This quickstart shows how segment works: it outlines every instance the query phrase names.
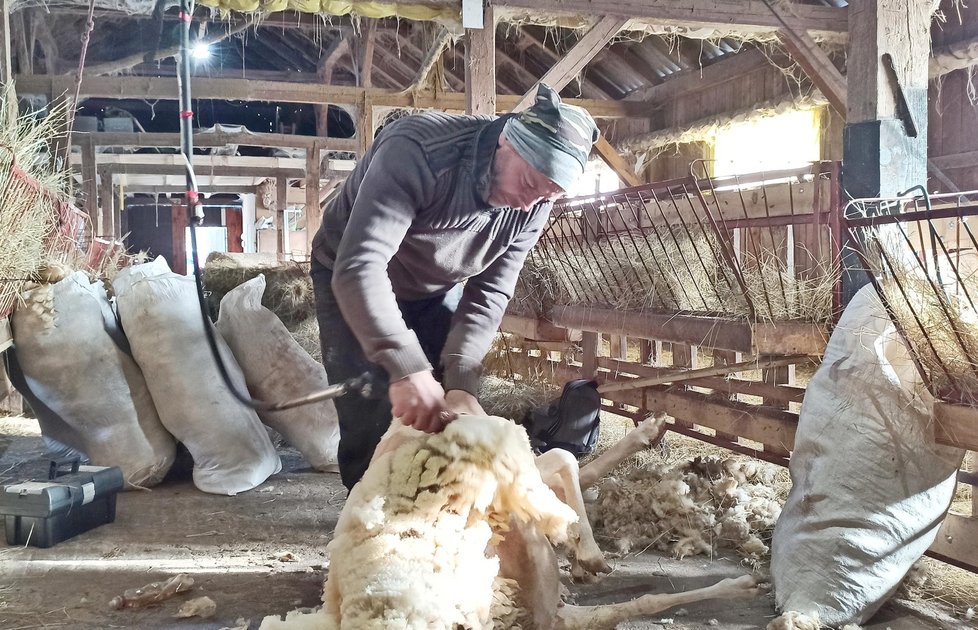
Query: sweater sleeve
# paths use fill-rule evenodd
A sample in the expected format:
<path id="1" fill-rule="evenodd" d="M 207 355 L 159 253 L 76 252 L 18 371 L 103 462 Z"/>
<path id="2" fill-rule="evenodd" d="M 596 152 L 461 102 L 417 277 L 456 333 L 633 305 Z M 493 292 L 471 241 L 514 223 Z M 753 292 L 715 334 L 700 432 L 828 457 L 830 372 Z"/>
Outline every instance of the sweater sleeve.
<path id="1" fill-rule="evenodd" d="M 427 196 L 434 188 L 435 179 L 419 146 L 411 140 L 393 135 L 376 147 L 359 188 L 333 264 L 332 288 L 341 312 L 363 349 L 367 358 L 385 368 L 393 382 L 411 373 L 432 369 L 414 332 L 408 328 L 398 307 L 387 269 L 419 210 L 428 204 Z"/>
<path id="2" fill-rule="evenodd" d="M 529 252 L 538 240 L 549 215 L 550 204 L 536 209 L 537 214 L 516 237 L 510 247 L 482 272 L 466 281 L 462 297 L 453 319 L 451 330 L 441 357 L 444 370 L 443 385 L 445 390 L 460 389 L 477 396 L 483 360 L 499 327 L 506 308 L 513 295 L 518 277 Z"/>

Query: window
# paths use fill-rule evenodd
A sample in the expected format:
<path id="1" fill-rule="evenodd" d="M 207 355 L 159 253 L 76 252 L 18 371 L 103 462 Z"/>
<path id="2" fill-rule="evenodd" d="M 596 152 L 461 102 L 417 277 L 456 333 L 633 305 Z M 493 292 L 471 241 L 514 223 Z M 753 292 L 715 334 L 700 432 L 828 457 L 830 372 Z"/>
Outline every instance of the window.
<path id="1" fill-rule="evenodd" d="M 769 170 L 780 170 L 804 167 L 808 163 L 819 159 L 820 137 L 818 110 L 811 109 L 793 112 L 732 125 L 717 132 L 714 147 L 714 176 L 736 175 Z"/>
<path id="2" fill-rule="evenodd" d="M 568 191 L 567 197 L 575 197 L 607 192 L 616 190 L 622 187 L 621 183 L 617 175 L 602 159 L 592 159 L 587 164 L 584 173 L 572 190 Z"/>
<path id="3" fill-rule="evenodd" d="M 196 227 L 195 230 L 197 240 L 198 260 L 199 265 L 202 269 L 208 256 L 211 252 L 227 252 L 227 227 Z M 186 248 L 186 260 L 188 273 L 192 273 L 193 268 L 192 245 L 191 236 L 189 227 L 185 228 Z"/>
<path id="4" fill-rule="evenodd" d="M 284 212 L 285 226 L 286 224 L 288 232 L 295 232 L 304 230 L 305 228 L 304 206 L 300 205 L 293 205 L 286 208 Z"/>

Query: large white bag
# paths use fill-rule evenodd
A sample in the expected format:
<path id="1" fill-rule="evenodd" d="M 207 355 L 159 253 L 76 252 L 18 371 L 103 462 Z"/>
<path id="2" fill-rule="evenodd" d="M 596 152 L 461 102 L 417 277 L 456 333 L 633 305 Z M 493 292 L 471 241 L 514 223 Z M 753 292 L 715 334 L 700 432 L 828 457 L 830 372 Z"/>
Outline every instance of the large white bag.
<path id="1" fill-rule="evenodd" d="M 17 362 L 28 391 L 24 394 L 32 401 L 45 437 L 85 453 L 94 465 L 119 465 L 128 484 L 145 487 L 157 484 L 169 470 L 175 455 L 175 441 L 161 424 L 142 373 L 136 363 L 123 349 L 125 342 L 101 283 L 91 283 L 84 272 L 76 272 L 56 283 L 38 285 L 26 291 L 12 319 Z"/>
<path id="2" fill-rule="evenodd" d="M 249 390 L 261 400 L 278 402 L 290 400 L 322 390 L 329 385 L 324 367 L 310 356 L 295 340 L 277 316 L 260 303 L 265 289 L 265 275 L 260 274 L 226 293 L 221 302 L 217 326 L 242 368 Z M 304 456 L 313 468 L 322 471 L 338 471 L 337 449 L 340 438 L 338 420 L 334 403 L 328 400 L 287 410 L 257 413 L 263 422 L 277 431 Z"/>
<path id="3" fill-rule="evenodd" d="M 965 451 L 933 445 L 933 399 L 928 395 L 902 338 L 897 333 L 873 287 L 866 286 L 853 298 L 832 335 L 821 365 L 807 388 L 789 467 L 793 485 L 775 529 L 772 546 L 772 575 L 778 609 L 815 616 L 825 625 L 862 624 L 878 610 L 933 541 L 953 497 L 956 473 Z"/>
<path id="4" fill-rule="evenodd" d="M 221 377 L 206 340 L 193 279 L 173 274 L 161 257 L 152 262 L 123 270 L 113 281 L 119 315 L 136 359 L 144 373 L 163 425 L 188 448 L 194 460 L 193 482 L 201 491 L 231 495 L 254 488 L 281 469 L 281 463 L 265 430 L 254 411 L 240 403 L 229 391 Z M 241 370 L 223 340 L 217 335 L 219 350 L 238 391 L 246 391 Z"/>

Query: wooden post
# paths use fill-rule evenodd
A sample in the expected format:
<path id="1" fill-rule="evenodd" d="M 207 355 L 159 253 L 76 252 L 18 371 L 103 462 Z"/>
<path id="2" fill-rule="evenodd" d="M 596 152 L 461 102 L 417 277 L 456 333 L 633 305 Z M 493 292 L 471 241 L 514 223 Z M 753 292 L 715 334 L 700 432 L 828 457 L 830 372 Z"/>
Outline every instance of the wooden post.
<path id="1" fill-rule="evenodd" d="M 597 332 L 582 331 L 582 378 L 593 378 L 597 371 L 597 359 L 599 344 L 599 337 Z"/>
<path id="2" fill-rule="evenodd" d="M 372 143 L 374 136 L 373 111 L 370 99 L 365 94 L 358 109 L 357 137 L 359 141 L 359 156 L 363 158 Z"/>
<path id="3" fill-rule="evenodd" d="M 286 241 L 289 237 L 289 230 L 285 218 L 285 211 L 287 207 L 288 179 L 282 175 L 276 176 L 276 214 L 275 218 L 276 232 L 276 250 L 277 258 L 280 262 L 285 260 L 286 256 Z"/>
<path id="4" fill-rule="evenodd" d="M 119 213 L 116 207 L 113 191 L 113 175 L 100 169 L 97 173 L 98 202 L 100 211 L 100 235 L 104 238 L 111 241 L 121 236 L 121 227 L 119 223 Z"/>
<path id="5" fill-rule="evenodd" d="M 927 185 L 927 129 L 928 67 L 930 52 L 930 0 L 876 0 L 852 3 L 849 7 L 849 47 L 847 59 L 847 124 L 843 132 L 846 192 L 854 198 L 893 197 L 917 185 Z M 843 302 L 847 303 L 859 288 L 870 280 L 854 253 L 843 255 Z"/>
<path id="6" fill-rule="evenodd" d="M 311 259 L 313 239 L 321 224 L 322 214 L 319 198 L 320 156 L 318 145 L 307 148 L 305 182 L 305 206 L 307 254 Z"/>
<path id="7" fill-rule="evenodd" d="M 171 204 L 171 216 L 172 244 L 171 249 L 172 255 L 171 270 L 178 275 L 186 275 L 188 271 L 187 266 L 187 242 L 186 229 L 188 225 L 187 207 L 178 199 L 172 199 Z M 199 261 L 202 267 L 205 261 Z"/>
<path id="8" fill-rule="evenodd" d="M 610 355 L 611 357 L 622 361 L 627 360 L 627 337 L 613 334 L 610 337 Z"/>
<path id="9" fill-rule="evenodd" d="M 2 16 L 0 16 L 0 82 L 6 85 L 13 80 L 11 45 L 10 10 L 11 0 L 0 0 L 0 12 L 2 12 Z M 16 99 L 3 103 L 7 110 L 7 116 L 8 120 L 13 120 L 17 110 Z"/>
<path id="10" fill-rule="evenodd" d="M 483 25 L 481 29 L 466 28 L 465 57 L 465 81 L 466 113 L 473 115 L 496 115 L 495 70 L 495 27 L 494 10 L 488 2 L 483 0 Z"/>
<path id="11" fill-rule="evenodd" d="M 89 134 L 80 138 L 82 166 L 82 184 L 83 206 L 84 211 L 92 225 L 93 236 L 105 236 L 105 223 L 99 209 L 98 198 L 98 175 L 94 140 Z"/>
<path id="12" fill-rule="evenodd" d="M 572 78 L 579 74 L 583 69 L 612 39 L 630 19 L 617 16 L 604 16 L 582 36 L 574 46 L 565 54 L 558 58 L 556 63 L 526 92 L 515 107 L 511 111 L 518 112 L 532 105 L 535 99 L 538 84 L 544 83 L 558 92 L 570 82 Z"/>

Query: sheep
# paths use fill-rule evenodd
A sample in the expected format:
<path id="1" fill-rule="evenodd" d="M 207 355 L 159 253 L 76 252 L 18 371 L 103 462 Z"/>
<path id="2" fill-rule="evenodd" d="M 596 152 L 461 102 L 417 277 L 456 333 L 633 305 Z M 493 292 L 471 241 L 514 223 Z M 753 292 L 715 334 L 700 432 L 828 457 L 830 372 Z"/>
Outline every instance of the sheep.
<path id="1" fill-rule="evenodd" d="M 590 629 L 613 628 L 619 621 L 701 599 L 750 597 L 758 593 L 754 579 L 748 576 L 722 581 L 710 587 L 672 595 L 647 595 L 631 602 L 603 606 L 579 607 L 561 604 L 557 559 L 552 545 L 574 539 L 574 523 L 582 530 L 578 515 L 545 484 L 522 428 L 504 419 L 485 416 L 462 416 L 437 435 L 424 434 L 394 421 L 379 446 L 362 480 L 352 489 L 329 545 L 330 569 L 323 594 L 324 607 L 313 613 L 292 612 L 283 620 L 276 616 L 266 617 L 261 629 L 481 628 Z M 562 491 L 583 509 L 579 481 L 585 474 L 567 474 L 559 455 L 552 455 L 542 463 L 560 479 Z M 578 554 L 588 559 L 588 551 L 578 548 Z M 594 464 L 608 467 L 609 458 Z"/>

